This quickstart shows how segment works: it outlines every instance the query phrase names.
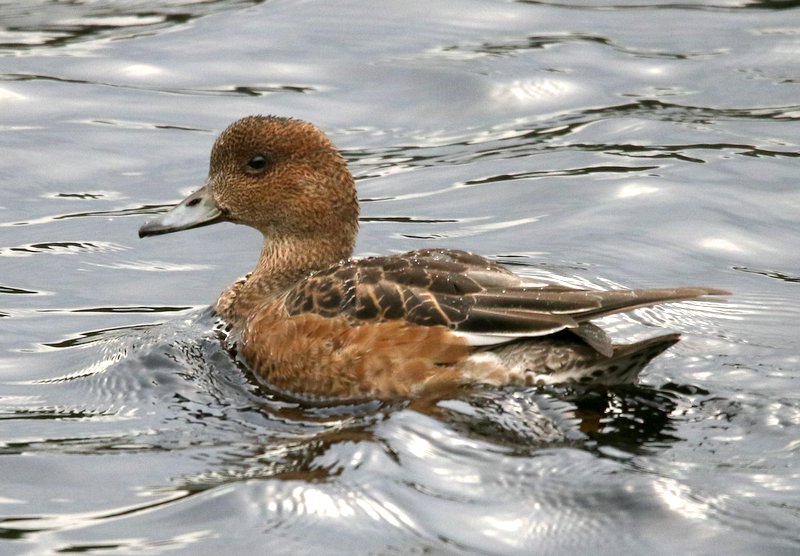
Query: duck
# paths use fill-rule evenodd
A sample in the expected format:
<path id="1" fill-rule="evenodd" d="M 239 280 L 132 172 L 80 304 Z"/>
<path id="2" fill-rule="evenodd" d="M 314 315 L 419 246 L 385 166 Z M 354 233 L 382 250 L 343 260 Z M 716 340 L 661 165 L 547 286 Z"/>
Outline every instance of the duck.
<path id="1" fill-rule="evenodd" d="M 270 388 L 301 399 L 384 400 L 421 397 L 427 393 L 479 386 L 586 384 L 607 387 L 636 381 L 644 366 L 679 340 L 680 334 L 670 333 L 627 344 L 616 344 L 593 320 L 643 307 L 730 293 L 719 289 L 700 287 L 594 290 L 535 282 L 512 272 L 500 263 L 470 252 L 443 248 L 426 248 L 399 254 L 353 258 L 359 226 L 359 206 L 354 179 L 342 154 L 324 132 L 310 122 L 288 117 L 256 115 L 236 120 L 219 135 L 212 147 L 206 184 L 176 205 L 141 226 L 139 237 L 155 236 L 226 222 L 252 227 L 263 234 L 263 245 L 255 269 L 222 292 L 213 308 L 217 317 L 226 325 L 236 354 L 260 381 Z"/>

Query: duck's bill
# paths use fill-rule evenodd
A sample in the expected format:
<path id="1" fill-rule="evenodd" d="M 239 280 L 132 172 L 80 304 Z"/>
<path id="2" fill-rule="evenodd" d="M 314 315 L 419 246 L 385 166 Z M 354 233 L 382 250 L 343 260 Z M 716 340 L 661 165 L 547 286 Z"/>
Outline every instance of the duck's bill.
<path id="1" fill-rule="evenodd" d="M 209 186 L 205 186 L 188 197 L 167 212 L 147 222 L 138 231 L 140 238 L 191 229 L 216 223 L 223 220 L 223 214 L 215 203 Z"/>

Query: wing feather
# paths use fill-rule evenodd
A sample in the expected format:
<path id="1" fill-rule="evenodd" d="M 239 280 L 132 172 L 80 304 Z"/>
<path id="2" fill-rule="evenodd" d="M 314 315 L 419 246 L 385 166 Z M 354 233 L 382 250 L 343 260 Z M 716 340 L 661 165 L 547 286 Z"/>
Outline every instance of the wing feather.
<path id="1" fill-rule="evenodd" d="M 522 279 L 497 263 L 466 252 L 440 249 L 415 251 L 401 255 L 346 261 L 306 278 L 286 293 L 285 301 L 288 314 L 312 313 L 349 318 L 354 324 L 398 319 L 424 326 L 443 325 L 460 334 L 488 344 L 525 336 L 539 336 L 570 329 L 602 353 L 610 350 L 610 340 L 602 331 L 589 324 L 589 320 L 660 303 L 692 299 L 706 295 L 722 295 L 728 292 L 703 288 L 675 288 L 601 291 L 573 289 L 562 286 L 527 286 Z"/>

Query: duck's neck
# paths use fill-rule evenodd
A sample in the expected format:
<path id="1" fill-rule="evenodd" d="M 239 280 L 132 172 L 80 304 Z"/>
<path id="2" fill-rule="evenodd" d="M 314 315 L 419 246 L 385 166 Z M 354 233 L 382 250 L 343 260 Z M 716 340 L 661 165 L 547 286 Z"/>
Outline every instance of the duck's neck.
<path id="1" fill-rule="evenodd" d="M 256 306 L 280 295 L 311 273 L 328 267 L 351 256 L 352 252 L 352 244 L 343 242 L 341 238 L 316 236 L 312 238 L 295 238 L 276 241 L 265 239 L 259 260 L 254 270 L 243 279 L 236 282 L 221 295 L 216 306 L 216 311 L 221 318 L 235 326 L 242 324 L 247 316 Z"/>
<path id="2" fill-rule="evenodd" d="M 318 236 L 309 238 L 295 238 L 277 241 L 265 240 L 258 263 L 248 279 L 248 287 L 263 295 L 271 295 L 284 291 L 312 272 L 324 269 L 352 255 L 352 245 L 348 242 L 343 242 L 339 237 L 323 237 Z"/>

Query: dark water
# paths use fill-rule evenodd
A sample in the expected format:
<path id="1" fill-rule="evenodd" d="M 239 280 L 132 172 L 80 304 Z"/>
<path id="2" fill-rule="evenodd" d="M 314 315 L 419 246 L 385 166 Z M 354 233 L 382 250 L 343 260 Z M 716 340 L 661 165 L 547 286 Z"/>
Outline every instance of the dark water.
<path id="1" fill-rule="evenodd" d="M 427 2 L 56 2 L 0 2 L 0 483 L 0 554 L 155 552 L 317 554 L 793 554 L 800 552 L 800 191 L 797 171 L 800 154 L 800 3 L 787 1 L 515 2 L 454 0 Z M 364 213 L 359 255 L 439 245 L 473 250 L 504 260 L 521 273 L 588 287 L 706 285 L 735 291 L 730 301 L 675 304 L 605 321 L 620 340 L 676 329 L 685 339 L 644 371 L 641 385 L 609 391 L 491 389 L 429 408 L 406 405 L 302 406 L 264 390 L 220 346 L 207 307 L 223 287 L 254 264 L 260 239 L 251 230 L 224 225 L 141 242 L 135 232 L 147 217 L 201 184 L 214 134 L 240 116 L 256 113 L 291 115 L 317 122 L 341 146 L 357 177 Z"/>

